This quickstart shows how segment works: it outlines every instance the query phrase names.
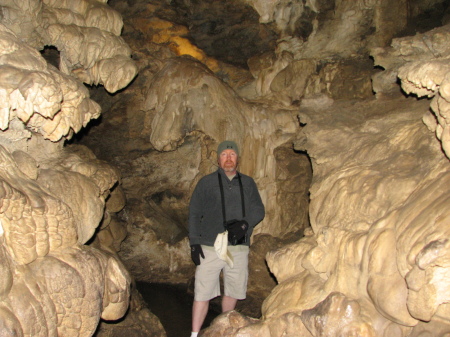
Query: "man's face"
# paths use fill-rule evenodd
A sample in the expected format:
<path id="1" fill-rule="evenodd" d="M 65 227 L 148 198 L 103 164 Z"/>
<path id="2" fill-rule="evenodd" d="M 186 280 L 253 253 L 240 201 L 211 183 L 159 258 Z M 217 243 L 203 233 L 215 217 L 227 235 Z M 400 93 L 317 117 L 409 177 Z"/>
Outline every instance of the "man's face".
<path id="1" fill-rule="evenodd" d="M 226 149 L 220 153 L 218 161 L 219 166 L 227 173 L 234 174 L 236 171 L 238 163 L 238 156 L 234 150 L 230 149 Z"/>

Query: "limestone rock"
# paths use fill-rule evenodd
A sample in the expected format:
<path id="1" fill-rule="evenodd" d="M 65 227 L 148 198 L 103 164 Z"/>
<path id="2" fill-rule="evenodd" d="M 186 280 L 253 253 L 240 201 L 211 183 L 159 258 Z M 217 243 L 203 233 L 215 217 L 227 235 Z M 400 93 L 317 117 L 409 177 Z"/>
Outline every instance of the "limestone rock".
<path id="1" fill-rule="evenodd" d="M 446 185 L 448 160 L 442 154 L 437 143 L 420 122 L 420 118 L 428 103 L 424 101 L 415 108 L 398 109 L 404 99 L 397 99 L 395 114 L 381 118 L 370 112 L 379 111 L 379 104 L 386 105 L 387 101 L 373 103 L 373 110 L 365 103 L 365 114 L 363 118 L 357 105 L 340 107 L 340 118 L 346 115 L 354 133 L 372 134 L 369 138 L 359 134 L 358 141 L 347 133 L 350 129 L 342 125 L 332 131 L 327 129 L 330 143 L 323 142 L 328 138 L 320 135 L 322 127 L 309 129 L 315 122 L 327 120 L 327 126 L 332 112 L 329 107 L 319 114 L 311 115 L 305 130 L 308 139 L 305 145 L 312 158 L 314 174 L 311 196 L 310 215 L 313 232 L 307 233 L 306 237 L 295 243 L 268 254 L 269 267 L 280 282 L 263 304 L 263 314 L 269 324 L 276 316 L 279 320 L 288 312 L 301 312 L 305 318 L 318 309 L 311 309 L 336 291 L 345 295 L 359 313 L 355 317 L 356 321 L 336 328 L 351 330 L 336 332 L 321 330 L 326 326 L 332 329 L 335 324 L 306 325 L 313 335 L 351 335 L 355 328 L 361 336 L 388 335 L 405 336 L 413 331 L 419 320 L 431 320 L 441 305 L 445 305 L 445 284 L 437 281 L 446 271 L 446 263 L 439 263 L 439 267 L 432 262 L 444 257 L 446 249 L 445 227 L 434 221 L 426 221 L 426 214 L 437 219 L 446 218 L 445 209 L 437 205 L 436 199 L 446 200 L 446 193 L 436 187 Z M 352 184 L 361 184 L 357 190 L 364 189 L 364 184 L 371 184 L 371 189 L 352 200 Z M 336 139 L 341 139 L 340 145 L 348 155 L 335 156 L 340 150 L 331 144 L 336 144 Z M 344 309 L 340 309 L 327 318 L 343 323 L 338 317 Z M 383 137 L 368 147 L 375 134 Z M 349 179 L 349 175 L 359 166 L 358 174 Z M 373 203 L 384 206 L 374 208 L 365 206 Z M 390 119 L 390 127 L 381 126 Z M 320 137 L 321 143 L 314 142 L 315 137 Z M 382 177 L 376 178 L 378 172 L 383 172 Z M 378 193 L 382 193 L 382 198 L 377 201 Z M 408 169 L 401 168 L 409 162 Z M 333 208 L 333 215 L 326 215 Z M 394 158 L 388 153 L 395 153 Z M 428 192 L 433 191 L 433 198 Z M 404 193 L 398 194 L 400 188 Z M 372 154 L 367 154 L 365 148 Z"/>
<path id="2" fill-rule="evenodd" d="M 240 328 L 244 327 L 250 324 L 253 324 L 256 320 L 244 316 L 235 311 L 230 311 L 221 315 L 215 319 L 211 327 L 205 330 L 202 334 L 205 337 L 234 335 L 239 332 Z"/>
<path id="3" fill-rule="evenodd" d="M 448 47 L 449 32 L 450 26 L 447 25 L 413 37 L 394 39 L 390 48 L 383 49 L 379 48 L 373 51 L 376 63 L 380 65 L 389 72 L 397 73 L 402 82 L 402 89 L 408 94 L 412 93 L 420 97 L 434 97 L 430 105 L 435 117 L 425 116 L 424 121 L 431 130 L 436 132 L 436 136 L 441 140 L 443 148 L 447 155 L 450 153 L 448 113 L 449 107 L 448 80 L 449 76 L 448 57 L 449 52 Z M 384 88 L 380 88 L 382 93 Z"/>
<path id="4" fill-rule="evenodd" d="M 99 105 L 89 99 L 88 91 L 79 81 L 75 80 L 74 75 L 88 84 L 104 84 L 109 92 L 114 92 L 126 86 L 135 77 L 137 69 L 130 57 L 130 49 L 118 35 L 122 26 L 121 18 L 111 9 L 97 1 L 80 1 L 76 7 L 71 7 L 71 3 L 59 3 L 52 8 L 53 2 L 44 3 L 36 0 L 30 2 L 10 1 L 2 7 L 5 18 L 2 22 L 0 38 L 4 47 L 2 53 L 3 80 L 1 86 L 3 100 L 2 113 L 0 119 L 0 127 L 3 131 L 8 128 L 10 121 L 16 118 L 27 124 L 28 128 L 53 141 L 57 141 L 63 137 L 69 138 L 87 124 L 91 119 L 99 117 L 100 111 Z M 34 47 L 43 47 L 44 44 L 57 47 L 61 56 L 60 73 L 46 62 Z M 70 12 L 81 20 L 70 20 Z M 59 15 L 50 15 L 54 9 Z M 23 25 L 23 18 L 29 24 Z M 22 34 L 28 36 L 31 40 L 27 40 Z"/>
<path id="5" fill-rule="evenodd" d="M 354 301 L 350 301 L 341 294 L 337 293 L 332 293 L 322 302 L 312 309 L 302 312 L 302 319 L 310 332 L 315 336 L 352 336 L 356 335 L 363 336 L 376 336 L 375 332 L 372 327 L 359 317 L 360 313 L 360 309 L 358 303 Z"/>
<path id="6" fill-rule="evenodd" d="M 136 74 L 136 67 L 130 57 L 130 50 L 120 37 L 122 23 L 120 15 L 107 6 L 105 1 L 18 1 L 1 1 L 2 16 L 0 26 L 0 65 L 1 69 L 0 92 L 2 99 L 0 119 L 0 238 L 0 323 L 2 334 L 20 336 L 92 336 L 101 318 L 108 320 L 116 320 L 124 316 L 129 306 L 131 277 L 112 248 L 107 253 L 100 243 L 96 248 L 84 244 L 92 239 L 105 213 L 105 201 L 119 178 L 115 169 L 95 157 L 87 148 L 77 147 L 62 149 L 64 140 L 69 139 L 92 119 L 100 116 L 100 106 L 90 99 L 88 90 L 76 76 L 81 77 L 89 83 L 103 84 L 112 92 L 126 86 Z M 60 48 L 60 70 L 50 65 L 39 51 L 46 45 Z M 117 212 L 120 206 L 110 207 L 109 212 Z M 104 43 L 104 51 L 97 43 Z M 117 235 L 115 241 L 124 240 Z M 76 36 L 83 31 L 83 38 Z"/>
<path id="7" fill-rule="evenodd" d="M 80 180 L 66 179 L 72 175 L 66 171 L 55 171 L 51 179 L 47 175 L 47 184 L 41 181 L 41 172 L 45 177 L 45 170 L 39 170 L 38 180 L 31 179 L 20 171 L 12 155 L 1 146 L 2 166 L 4 170 L 0 173 L 2 185 L 0 222 L 1 226 L 0 234 L 2 259 L 1 270 L 1 307 L 9 303 L 9 309 L 0 318 L 3 322 L 7 322 L 8 329 L 24 336 L 55 336 L 60 333 L 69 336 L 91 335 L 96 329 L 100 316 L 108 320 L 117 319 L 124 315 L 128 307 L 130 278 L 126 270 L 118 259 L 94 248 L 78 245 L 77 238 L 87 241 L 94 231 L 85 231 L 84 223 L 75 221 L 87 208 L 104 204 L 95 202 L 95 198 L 101 201 L 99 186 L 87 177 L 80 174 L 79 178 L 84 177 L 85 190 L 91 203 L 86 205 L 81 202 L 87 196 L 82 194 L 72 194 L 70 202 L 66 203 L 59 198 L 69 194 L 59 194 L 60 190 L 75 191 Z M 56 189 L 63 180 L 67 189 Z M 22 160 L 34 161 L 28 156 L 21 156 Z M 97 192 L 90 191 L 87 186 L 95 187 Z M 46 187 L 48 183 L 52 184 L 53 190 Z M 29 310 L 30 303 L 35 310 Z"/>
<path id="8" fill-rule="evenodd" d="M 147 305 L 140 294 L 136 289 L 134 283 L 131 287 L 131 291 L 130 306 L 126 316 L 120 321 L 113 322 L 101 321 L 95 333 L 94 337 L 104 337 L 126 335 L 130 337 L 146 337 L 150 336 L 159 337 L 166 337 L 166 334 L 162 325 L 158 318 L 147 308 Z"/>

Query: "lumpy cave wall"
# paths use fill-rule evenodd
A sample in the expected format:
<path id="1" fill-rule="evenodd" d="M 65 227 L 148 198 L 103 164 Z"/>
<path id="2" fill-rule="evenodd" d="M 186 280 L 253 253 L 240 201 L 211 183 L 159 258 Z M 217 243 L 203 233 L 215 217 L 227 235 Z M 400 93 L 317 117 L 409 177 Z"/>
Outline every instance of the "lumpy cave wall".
<path id="1" fill-rule="evenodd" d="M 230 137 L 242 145 L 241 171 L 254 177 L 267 209 L 267 217 L 254 231 L 248 301 L 254 306 L 219 316 L 203 336 L 447 336 L 450 332 L 449 232 L 450 82 L 450 29 L 446 22 L 447 1 L 359 1 L 294 1 L 274 0 L 192 1 L 2 0 L 0 31 L 0 146 L 0 331 L 4 336 L 99 336 L 113 333 L 164 336 L 160 322 L 147 310 L 132 286 L 133 280 L 189 284 L 194 270 L 188 251 L 186 222 L 189 197 L 198 178 L 214 169 L 217 143 Z M 115 321 L 125 316 L 119 323 L 98 325 L 101 319 Z"/>

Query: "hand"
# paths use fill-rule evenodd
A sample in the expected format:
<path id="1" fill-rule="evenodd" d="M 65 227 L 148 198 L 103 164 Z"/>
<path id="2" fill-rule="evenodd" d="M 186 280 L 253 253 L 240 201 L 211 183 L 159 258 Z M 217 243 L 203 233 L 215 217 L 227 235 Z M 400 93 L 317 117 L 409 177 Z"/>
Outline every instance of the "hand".
<path id="1" fill-rule="evenodd" d="M 228 227 L 228 235 L 229 241 L 232 245 L 236 245 L 238 242 L 240 240 L 245 236 L 249 227 L 248 223 L 244 220 L 240 220 L 235 222 Z"/>
<path id="2" fill-rule="evenodd" d="M 193 244 L 195 245 L 191 245 L 191 257 L 193 261 L 196 266 L 200 265 L 200 256 L 204 259 L 205 257 L 202 249 L 200 244 Z"/>

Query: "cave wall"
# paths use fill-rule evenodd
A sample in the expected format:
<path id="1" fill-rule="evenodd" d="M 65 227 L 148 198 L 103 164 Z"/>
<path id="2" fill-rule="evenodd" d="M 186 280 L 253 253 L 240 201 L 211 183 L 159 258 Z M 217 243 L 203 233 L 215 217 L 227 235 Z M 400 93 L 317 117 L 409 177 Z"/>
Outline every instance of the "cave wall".
<path id="1" fill-rule="evenodd" d="M 99 104 L 91 99 L 87 85 L 100 85 L 112 93 L 127 86 L 136 75 L 137 69 L 128 46 L 120 36 L 123 24 L 121 16 L 102 1 L 1 1 L 0 42 L 1 92 L 0 178 L 0 335 L 5 336 L 93 336 L 101 319 L 108 321 L 118 320 L 128 313 L 153 319 L 154 333 L 162 336 L 166 335 L 158 321 L 145 307 L 141 312 L 138 297 L 134 296 L 130 309 L 130 299 L 132 278 L 117 254 L 117 248 L 124 236 L 124 232 L 112 218 L 124 207 L 125 199 L 120 186 L 120 174 L 116 168 L 98 158 L 87 148 L 81 145 L 65 146 L 65 142 L 102 113 Z"/>

